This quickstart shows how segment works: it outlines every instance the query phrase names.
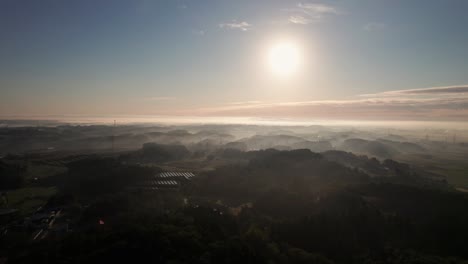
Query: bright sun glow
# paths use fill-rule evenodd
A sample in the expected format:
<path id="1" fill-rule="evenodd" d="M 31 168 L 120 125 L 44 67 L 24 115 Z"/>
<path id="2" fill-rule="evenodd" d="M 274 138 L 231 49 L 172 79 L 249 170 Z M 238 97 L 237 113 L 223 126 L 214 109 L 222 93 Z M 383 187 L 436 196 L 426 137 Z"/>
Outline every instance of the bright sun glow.
<path id="1" fill-rule="evenodd" d="M 270 49 L 268 53 L 268 64 L 272 72 L 276 75 L 282 77 L 288 77 L 298 71 L 301 61 L 300 50 L 298 46 L 291 42 L 281 42 L 273 45 Z"/>

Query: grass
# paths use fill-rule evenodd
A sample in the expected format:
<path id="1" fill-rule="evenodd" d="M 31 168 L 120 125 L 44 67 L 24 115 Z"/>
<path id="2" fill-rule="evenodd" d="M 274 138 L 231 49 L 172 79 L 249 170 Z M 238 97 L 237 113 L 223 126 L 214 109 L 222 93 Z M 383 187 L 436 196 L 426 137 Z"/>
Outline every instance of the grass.
<path id="1" fill-rule="evenodd" d="M 45 204 L 51 196 L 53 196 L 58 190 L 54 187 L 25 187 L 8 192 L 9 207 L 19 209 L 21 214 L 26 215 L 33 213 L 38 207 Z"/>
<path id="2" fill-rule="evenodd" d="M 41 179 L 57 175 L 66 172 L 66 168 L 64 166 L 60 166 L 40 165 L 33 164 L 28 166 L 26 179 L 32 179 L 36 178 Z"/>
<path id="3" fill-rule="evenodd" d="M 443 167 L 433 171 L 435 172 L 446 176 L 448 182 L 453 185 L 457 187 L 466 188 L 468 188 L 468 168 L 465 163 L 464 165 L 460 164 L 460 166 L 453 166 Z"/>
<path id="4" fill-rule="evenodd" d="M 454 153 L 440 153 L 437 155 L 433 155 L 432 158 L 424 158 L 419 156 L 413 155 L 406 155 L 398 157 L 398 161 L 404 162 L 409 164 L 413 164 L 422 168 L 428 171 L 436 173 L 445 176 L 449 184 L 453 185 L 455 187 L 468 189 L 468 164 L 465 156 L 457 155 Z"/>

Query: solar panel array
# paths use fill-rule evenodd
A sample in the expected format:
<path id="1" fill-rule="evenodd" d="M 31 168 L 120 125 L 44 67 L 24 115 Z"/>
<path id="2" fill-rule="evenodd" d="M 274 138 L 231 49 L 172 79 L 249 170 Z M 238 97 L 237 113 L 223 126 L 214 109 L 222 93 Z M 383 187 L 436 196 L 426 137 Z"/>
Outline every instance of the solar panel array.
<path id="1" fill-rule="evenodd" d="M 187 180 L 195 176 L 192 172 L 163 172 L 159 174 L 160 179 L 161 178 L 178 177 L 183 177 L 187 179 Z"/>
<path id="2" fill-rule="evenodd" d="M 178 182 L 173 180 L 161 180 L 157 181 L 154 181 L 154 185 L 170 186 L 174 186 L 178 185 Z"/>
<path id="3" fill-rule="evenodd" d="M 163 172 L 151 177 L 150 177 L 145 181 L 141 182 L 140 188 L 147 190 L 158 190 L 168 188 L 176 188 L 183 183 L 182 179 L 189 180 L 196 175 L 191 172 Z"/>
<path id="4" fill-rule="evenodd" d="M 152 186 L 148 187 L 144 187 L 142 188 L 143 190 L 154 191 L 158 190 L 159 188 L 155 186 Z"/>

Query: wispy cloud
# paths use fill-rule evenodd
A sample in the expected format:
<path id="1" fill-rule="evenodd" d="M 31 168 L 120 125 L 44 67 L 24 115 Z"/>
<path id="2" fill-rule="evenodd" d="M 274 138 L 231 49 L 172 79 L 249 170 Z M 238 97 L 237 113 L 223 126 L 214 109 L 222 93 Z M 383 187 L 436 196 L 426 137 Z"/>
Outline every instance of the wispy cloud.
<path id="1" fill-rule="evenodd" d="M 199 109 L 197 111 L 200 115 L 213 116 L 229 116 L 291 118 L 334 119 L 367 120 L 439 120 L 468 121 L 468 85 L 466 86 L 452 86 L 390 91 L 371 95 L 366 95 L 366 98 L 360 97 L 352 99 L 342 100 L 320 100 L 274 103 L 266 103 L 257 101 L 233 103 L 218 107 Z M 427 95 L 421 97 L 420 94 Z"/>
<path id="2" fill-rule="evenodd" d="M 206 33 L 206 31 L 204 30 L 192 30 L 192 34 L 198 36 L 204 36 Z"/>
<path id="3" fill-rule="evenodd" d="M 219 26 L 220 28 L 225 29 L 232 29 L 236 30 L 247 31 L 251 29 L 252 27 L 253 26 L 249 23 L 245 21 L 242 21 L 238 22 L 237 20 L 233 20 L 233 21 L 225 23 L 220 23 Z"/>
<path id="4" fill-rule="evenodd" d="M 385 29 L 386 28 L 386 24 L 380 23 L 371 22 L 363 26 L 363 30 L 371 32 L 372 31 L 380 31 Z"/>
<path id="5" fill-rule="evenodd" d="M 298 3 L 295 8 L 286 9 L 290 14 L 289 19 L 289 23 L 306 25 L 320 20 L 325 17 L 331 15 L 337 15 L 341 13 L 334 7 L 330 5 L 318 3 Z"/>
<path id="6" fill-rule="evenodd" d="M 227 104 L 229 105 L 251 105 L 263 103 L 260 101 L 242 101 L 240 102 L 231 102 Z"/>
<path id="7" fill-rule="evenodd" d="M 315 15 L 316 14 L 339 14 L 338 10 L 334 7 L 329 5 L 324 4 L 312 3 L 299 3 L 297 6 L 303 10 L 304 12 Z"/>
<path id="8" fill-rule="evenodd" d="M 441 95 L 445 95 L 466 94 L 468 97 L 468 84 L 466 85 L 445 86 L 439 87 L 434 87 L 424 88 L 412 89 L 400 90 L 388 91 L 380 93 L 372 94 L 364 94 L 360 96 L 367 97 L 377 97 L 382 96 L 389 97 L 387 96 L 418 95 L 434 95 L 436 94 Z"/>
<path id="9" fill-rule="evenodd" d="M 302 15 L 291 15 L 289 18 L 289 22 L 290 22 L 294 24 L 300 24 L 305 25 L 309 24 L 313 22 L 313 20 Z"/>

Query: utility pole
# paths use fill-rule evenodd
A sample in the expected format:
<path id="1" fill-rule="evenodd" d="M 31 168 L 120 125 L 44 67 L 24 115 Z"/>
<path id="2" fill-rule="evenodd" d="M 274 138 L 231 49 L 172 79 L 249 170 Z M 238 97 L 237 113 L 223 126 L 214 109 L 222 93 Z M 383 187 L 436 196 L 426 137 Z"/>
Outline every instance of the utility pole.
<path id="1" fill-rule="evenodd" d="M 112 139 L 111 137 L 112 143 L 112 153 L 114 153 L 115 147 L 115 132 L 116 120 L 114 120 L 114 122 L 112 130 Z"/>

